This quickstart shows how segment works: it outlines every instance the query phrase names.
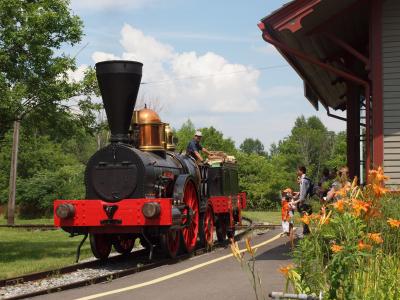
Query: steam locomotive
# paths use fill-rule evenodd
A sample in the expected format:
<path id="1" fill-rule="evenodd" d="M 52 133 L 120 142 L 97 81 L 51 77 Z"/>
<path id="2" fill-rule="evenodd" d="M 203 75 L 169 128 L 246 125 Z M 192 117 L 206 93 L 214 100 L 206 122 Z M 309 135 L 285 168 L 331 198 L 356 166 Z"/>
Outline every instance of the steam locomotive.
<path id="1" fill-rule="evenodd" d="M 236 164 L 222 161 L 209 165 L 198 165 L 194 159 L 186 155 L 175 152 L 172 132 L 169 126 L 161 121 L 157 113 L 147 108 L 134 111 L 135 104 L 142 75 L 142 63 L 131 61 L 104 61 L 96 64 L 96 74 L 111 134 L 110 144 L 96 152 L 87 163 L 85 174 L 86 198 L 78 200 L 54 200 L 54 224 L 72 235 L 89 235 L 91 248 L 94 256 L 100 259 L 107 259 L 113 246 L 117 252 L 124 254 L 131 252 L 138 237 L 142 244 L 150 249 L 151 254 L 155 246 L 170 257 L 176 257 L 179 251 L 192 252 L 199 243 L 209 246 L 213 244 L 215 227 L 218 241 L 222 241 L 234 235 L 235 224 L 241 223 L 241 211 L 246 205 L 246 195 L 238 191 L 238 174 Z"/>

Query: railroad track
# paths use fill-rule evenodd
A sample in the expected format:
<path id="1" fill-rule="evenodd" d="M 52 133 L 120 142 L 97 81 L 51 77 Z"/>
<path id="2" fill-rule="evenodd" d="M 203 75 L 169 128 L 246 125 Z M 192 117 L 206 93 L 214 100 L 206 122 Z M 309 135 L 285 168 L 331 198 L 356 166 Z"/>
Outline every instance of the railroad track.
<path id="1" fill-rule="evenodd" d="M 1 223 L 0 228 L 15 228 L 19 229 L 36 230 L 57 230 L 58 228 L 53 225 L 49 224 L 18 224 L 12 225 L 2 224 Z"/>
<path id="2" fill-rule="evenodd" d="M 166 264 L 173 264 L 191 257 L 201 255 L 218 248 L 228 245 L 228 240 L 223 243 L 215 243 L 212 249 L 202 248 L 196 250 L 190 254 L 183 254 L 174 259 L 157 257 L 150 261 L 148 259 L 149 250 L 145 249 L 138 250 L 133 252 L 128 255 L 118 255 L 111 257 L 105 262 L 96 260 L 80 263 L 65 267 L 48 271 L 40 272 L 3 280 L 0 280 L 0 288 L 14 285 L 24 283 L 34 282 L 55 277 L 58 277 L 81 270 L 90 268 L 99 269 L 106 267 L 115 266 L 128 260 L 132 265 L 126 268 L 102 275 L 87 279 L 42 289 L 5 298 L 11 300 L 21 299 L 29 297 L 33 297 L 42 295 L 80 287 L 112 280 L 129 275 L 148 270 L 153 269 Z M 249 218 L 245 220 L 251 224 L 246 225 L 236 226 L 236 230 L 242 231 L 235 235 L 235 240 L 241 240 L 245 235 L 254 230 L 273 229 L 278 225 L 262 224 L 253 224 Z"/>
<path id="3" fill-rule="evenodd" d="M 57 230 L 60 228 L 53 226 L 55 225 L 47 224 L 26 224 L 10 225 L 2 224 L 1 223 L 0 228 L 15 228 L 31 230 Z M 269 224 L 253 224 L 254 228 L 266 229 L 269 228 L 274 228 L 281 225 Z M 249 226 L 247 225 L 238 225 L 234 228 L 237 230 L 241 230 L 245 229 Z M 0 286 L 1 288 L 1 284 L 0 282 Z"/>

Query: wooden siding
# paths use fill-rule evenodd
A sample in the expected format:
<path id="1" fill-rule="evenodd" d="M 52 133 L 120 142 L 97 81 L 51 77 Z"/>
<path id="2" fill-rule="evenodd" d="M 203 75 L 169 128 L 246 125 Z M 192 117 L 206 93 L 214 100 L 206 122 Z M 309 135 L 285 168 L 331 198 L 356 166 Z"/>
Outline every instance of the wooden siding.
<path id="1" fill-rule="evenodd" d="M 391 178 L 388 182 L 389 186 L 396 187 L 400 185 L 400 0 L 387 0 L 383 2 L 382 29 L 382 43 L 383 77 L 383 106 L 384 122 L 383 126 L 384 136 L 384 165 L 385 173 Z"/>

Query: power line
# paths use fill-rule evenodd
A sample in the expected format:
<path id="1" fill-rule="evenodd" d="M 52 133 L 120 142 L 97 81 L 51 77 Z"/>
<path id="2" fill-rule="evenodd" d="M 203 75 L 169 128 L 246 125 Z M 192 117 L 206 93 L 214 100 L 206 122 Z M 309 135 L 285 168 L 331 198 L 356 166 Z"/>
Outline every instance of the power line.
<path id="1" fill-rule="evenodd" d="M 222 76 L 230 75 L 249 72 L 250 70 L 246 69 L 246 70 L 237 71 L 226 73 L 219 73 L 204 75 L 198 75 L 183 77 L 178 77 L 166 80 L 156 81 L 142 82 L 141 85 L 147 85 L 160 84 L 174 82 L 184 80 L 188 80 L 204 78 L 208 78 Z M 290 66 L 286 64 L 282 64 L 280 65 L 276 65 L 261 67 L 256 68 L 252 68 L 252 70 L 256 70 L 262 71 L 267 70 L 281 68 L 288 67 Z"/>

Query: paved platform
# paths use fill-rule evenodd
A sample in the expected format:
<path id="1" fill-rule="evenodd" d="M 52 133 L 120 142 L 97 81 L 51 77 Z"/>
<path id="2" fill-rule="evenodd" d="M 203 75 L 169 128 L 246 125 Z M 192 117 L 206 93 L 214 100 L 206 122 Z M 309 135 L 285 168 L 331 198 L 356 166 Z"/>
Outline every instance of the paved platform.
<path id="1" fill-rule="evenodd" d="M 248 274 L 241 269 L 240 265 L 231 255 L 230 247 L 223 249 L 218 249 L 213 252 L 171 265 L 167 265 L 157 268 L 108 282 L 38 297 L 33 299 L 55 299 L 60 300 L 79 299 L 83 300 L 94 299 L 110 300 L 135 299 L 160 299 L 173 300 L 188 299 L 192 300 L 203 299 L 209 300 L 224 299 L 255 299 Z M 285 284 L 285 280 L 277 270 L 280 266 L 284 266 L 290 263 L 289 248 L 286 237 L 279 237 L 280 230 L 272 230 L 261 235 L 252 237 L 252 245 L 263 244 L 258 248 L 256 266 L 260 275 L 265 296 L 272 291 L 283 291 Z M 240 249 L 244 248 L 244 244 L 240 243 Z"/>

